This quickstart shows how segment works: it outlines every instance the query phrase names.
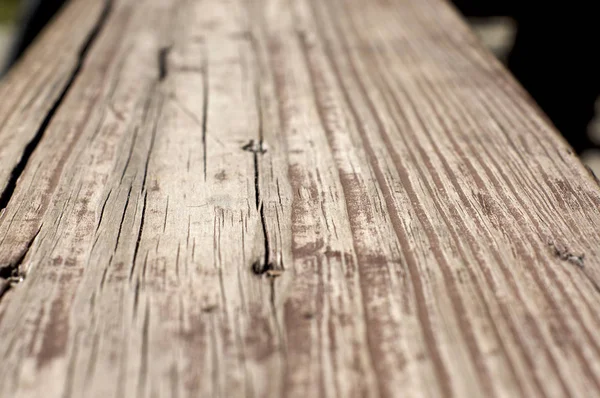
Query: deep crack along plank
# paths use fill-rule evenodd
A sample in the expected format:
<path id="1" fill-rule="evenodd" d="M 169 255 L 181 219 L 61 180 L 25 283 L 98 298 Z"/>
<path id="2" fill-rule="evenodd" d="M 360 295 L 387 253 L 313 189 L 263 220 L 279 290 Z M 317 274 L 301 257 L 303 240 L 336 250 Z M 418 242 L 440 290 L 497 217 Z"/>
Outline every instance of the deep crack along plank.
<path id="1" fill-rule="evenodd" d="M 480 45 L 451 8 L 441 0 L 252 0 L 115 0 L 109 3 L 72 1 L 0 88 L 0 188 L 5 206 L 0 216 L 0 397 L 311 396 L 600 396 L 600 232 L 600 191 L 597 184 L 505 70 Z"/>
<path id="2" fill-rule="evenodd" d="M 69 88 L 82 60 L 82 54 L 93 37 L 106 9 L 103 0 L 73 0 L 57 19 L 50 30 L 42 37 L 24 57 L 19 66 L 0 82 L 0 164 L 0 210 L 5 208 L 10 195 L 14 190 L 16 182 L 30 153 L 41 137 L 40 131 L 45 129 L 48 122 L 54 113 L 56 105 Z"/>

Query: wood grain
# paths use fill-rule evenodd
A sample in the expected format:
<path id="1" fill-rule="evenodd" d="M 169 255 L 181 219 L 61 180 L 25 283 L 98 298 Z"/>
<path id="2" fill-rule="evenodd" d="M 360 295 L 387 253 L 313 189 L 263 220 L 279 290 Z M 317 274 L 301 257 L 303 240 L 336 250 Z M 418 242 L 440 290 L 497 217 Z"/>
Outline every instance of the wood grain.
<path id="1" fill-rule="evenodd" d="M 0 121 L 0 188 L 6 205 L 0 216 L 0 397 L 309 396 L 600 396 L 600 232 L 600 189 L 592 177 L 508 73 L 487 53 L 450 6 L 439 0 L 298 0 L 115 0 L 109 3 L 73 1 L 0 88 Z M 34 72 L 53 61 L 52 72 Z M 68 54 L 60 62 L 51 52 Z"/>
<path id="2" fill-rule="evenodd" d="M 46 127 L 62 98 L 68 90 L 82 60 L 84 50 L 95 32 L 98 24 L 106 10 L 103 1 L 99 0 L 84 1 L 74 0 L 69 5 L 54 22 L 52 26 L 32 47 L 24 56 L 18 67 L 14 68 L 0 83 L 1 98 L 0 107 L 0 173 L 0 210 L 4 209 L 11 193 L 30 153 L 40 140 Z"/>

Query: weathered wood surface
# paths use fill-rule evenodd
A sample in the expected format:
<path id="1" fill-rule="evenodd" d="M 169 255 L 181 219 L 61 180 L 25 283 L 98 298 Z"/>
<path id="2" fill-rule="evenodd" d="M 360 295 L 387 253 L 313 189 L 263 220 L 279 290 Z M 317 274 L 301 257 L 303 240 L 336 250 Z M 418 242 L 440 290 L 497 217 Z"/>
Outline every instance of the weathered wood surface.
<path id="1" fill-rule="evenodd" d="M 0 190 L 3 200 L 0 223 L 0 397 L 313 396 L 600 396 L 600 191 L 597 184 L 505 71 L 480 45 L 451 8 L 441 0 L 251 0 L 113 0 L 74 0 L 0 88 Z"/>

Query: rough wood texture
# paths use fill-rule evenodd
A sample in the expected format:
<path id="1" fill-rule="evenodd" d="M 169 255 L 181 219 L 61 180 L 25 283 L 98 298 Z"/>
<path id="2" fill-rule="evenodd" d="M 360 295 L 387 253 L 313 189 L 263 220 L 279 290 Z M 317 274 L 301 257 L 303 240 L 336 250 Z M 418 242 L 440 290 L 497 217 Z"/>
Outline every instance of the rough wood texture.
<path id="1" fill-rule="evenodd" d="M 116 0 L 109 2 L 74 0 L 0 89 L 0 191 L 4 200 L 0 228 L 0 397 L 368 396 L 592 396 L 600 394 L 600 190 L 594 180 L 503 69 L 475 39 L 452 9 L 441 0 L 226 0 Z"/>
<path id="2" fill-rule="evenodd" d="M 75 0 L 57 19 L 52 28 L 36 43 L 17 68 L 0 82 L 0 147 L 0 210 L 5 208 L 10 195 L 14 191 L 16 180 L 56 110 L 55 109 L 71 86 L 101 20 L 105 4 L 100 0 Z"/>

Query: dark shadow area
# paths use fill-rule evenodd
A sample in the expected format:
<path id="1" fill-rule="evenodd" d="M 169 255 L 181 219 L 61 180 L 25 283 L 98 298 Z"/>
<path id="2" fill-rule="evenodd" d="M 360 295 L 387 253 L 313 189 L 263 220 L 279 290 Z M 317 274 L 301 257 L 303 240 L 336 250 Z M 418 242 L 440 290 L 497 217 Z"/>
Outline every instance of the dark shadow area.
<path id="1" fill-rule="evenodd" d="M 516 21 L 517 29 L 514 46 L 507 58 L 507 66 L 548 116 L 558 129 L 578 153 L 597 147 L 588 136 L 588 126 L 595 115 L 595 103 L 600 93 L 600 62 L 598 40 L 600 36 L 598 26 L 598 15 L 593 1 L 555 2 L 548 1 L 454 0 L 455 5 L 466 17 L 482 17 L 505 16 L 510 17 Z"/>
<path id="2" fill-rule="evenodd" d="M 27 48 L 34 40 L 44 27 L 60 9 L 65 4 L 67 0 L 22 0 L 19 5 L 15 34 L 6 59 L 5 68 L 6 70 L 19 59 Z"/>

